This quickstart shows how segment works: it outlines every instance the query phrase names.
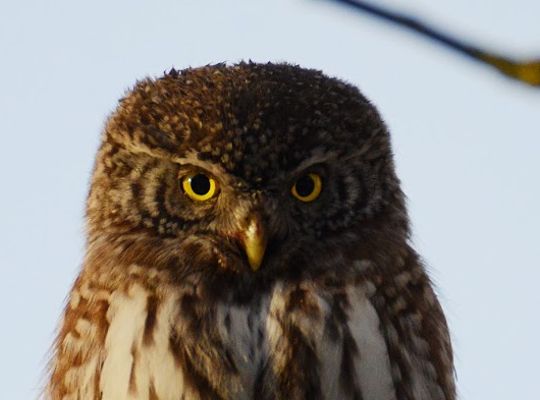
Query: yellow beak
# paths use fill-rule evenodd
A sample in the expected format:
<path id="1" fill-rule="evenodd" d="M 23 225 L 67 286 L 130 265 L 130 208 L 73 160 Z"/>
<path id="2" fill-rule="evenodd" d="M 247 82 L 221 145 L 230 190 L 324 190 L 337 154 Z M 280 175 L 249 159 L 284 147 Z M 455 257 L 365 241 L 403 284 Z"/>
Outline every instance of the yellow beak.
<path id="1" fill-rule="evenodd" d="M 257 271 L 262 263 L 267 243 L 266 232 L 262 223 L 261 218 L 257 215 L 253 215 L 249 220 L 245 230 L 241 235 L 242 242 L 249 264 L 253 271 Z"/>

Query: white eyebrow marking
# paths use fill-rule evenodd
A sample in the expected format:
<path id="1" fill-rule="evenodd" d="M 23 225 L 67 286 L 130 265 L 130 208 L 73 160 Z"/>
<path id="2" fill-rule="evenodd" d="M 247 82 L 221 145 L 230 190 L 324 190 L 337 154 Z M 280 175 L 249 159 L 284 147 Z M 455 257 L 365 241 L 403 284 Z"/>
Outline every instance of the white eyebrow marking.
<path id="1" fill-rule="evenodd" d="M 368 159 L 372 159 L 379 154 L 374 152 L 373 157 L 366 156 L 366 155 L 375 144 L 368 140 L 354 151 L 344 155 L 340 155 L 338 151 L 331 151 L 324 153 L 322 148 L 317 148 L 313 150 L 311 156 L 300 163 L 296 168 L 291 171 L 291 174 L 296 174 L 312 166 L 312 165 L 324 163 L 330 161 L 335 161 L 339 159 L 340 162 L 344 162 L 359 157 L 364 156 Z"/>
<path id="2" fill-rule="evenodd" d="M 213 175 L 222 179 L 228 180 L 230 174 L 223 168 L 218 164 L 212 162 L 198 159 L 196 152 L 186 152 L 183 157 L 173 157 L 172 160 L 174 162 L 181 165 L 192 165 L 196 167 L 199 167 L 209 172 Z"/>
<path id="3" fill-rule="evenodd" d="M 313 151 L 311 156 L 300 163 L 297 167 L 292 170 L 290 174 L 293 175 L 297 174 L 302 171 L 312 166 L 312 165 L 319 164 L 334 160 L 337 158 L 338 154 L 334 151 L 323 153 L 323 151 L 320 147 L 313 150 Z"/>

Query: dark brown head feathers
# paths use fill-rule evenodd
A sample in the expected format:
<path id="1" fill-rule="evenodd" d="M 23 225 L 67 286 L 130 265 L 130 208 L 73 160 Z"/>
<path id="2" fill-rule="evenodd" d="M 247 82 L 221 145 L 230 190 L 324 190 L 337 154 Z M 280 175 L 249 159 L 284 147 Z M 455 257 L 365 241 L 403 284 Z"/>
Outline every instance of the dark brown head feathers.
<path id="1" fill-rule="evenodd" d="M 107 125 L 106 135 L 118 143 L 145 151 L 167 154 L 173 157 L 183 156 L 187 152 L 196 152 L 200 158 L 220 163 L 226 170 L 252 182 L 268 179 L 278 170 L 291 170 L 315 152 L 333 151 L 342 156 L 358 151 L 377 135 L 380 146 L 387 146 L 387 133 L 376 111 L 356 88 L 337 79 L 327 77 L 317 70 L 310 70 L 287 64 L 269 64 L 242 63 L 231 66 L 220 64 L 179 71 L 173 70 L 157 80 L 147 79 L 138 83 L 122 101 Z"/>

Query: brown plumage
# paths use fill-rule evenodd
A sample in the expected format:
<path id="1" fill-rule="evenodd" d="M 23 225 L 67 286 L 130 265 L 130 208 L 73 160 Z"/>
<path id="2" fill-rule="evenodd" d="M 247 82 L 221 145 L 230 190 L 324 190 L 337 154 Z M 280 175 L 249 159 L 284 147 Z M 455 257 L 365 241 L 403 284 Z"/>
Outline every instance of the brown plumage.
<path id="1" fill-rule="evenodd" d="M 455 399 L 452 353 L 444 316 L 420 260 L 409 244 L 409 226 L 403 197 L 394 169 L 388 132 L 375 109 L 354 87 L 316 71 L 289 65 L 243 63 L 233 66 L 217 65 L 171 72 L 156 80 L 142 80 L 122 100 L 108 121 L 96 161 L 87 207 L 88 242 L 83 268 L 71 292 L 57 341 L 46 399 L 161 399 L 348 399 L 381 400 Z"/>

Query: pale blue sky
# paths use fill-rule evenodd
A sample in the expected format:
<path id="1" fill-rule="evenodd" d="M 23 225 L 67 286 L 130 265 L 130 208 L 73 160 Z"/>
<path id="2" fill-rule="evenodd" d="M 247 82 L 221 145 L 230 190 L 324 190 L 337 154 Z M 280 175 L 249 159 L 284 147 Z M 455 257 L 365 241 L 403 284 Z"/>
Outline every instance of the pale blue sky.
<path id="1" fill-rule="evenodd" d="M 256 61 L 286 61 L 317 68 L 356 84 L 379 107 L 393 134 L 398 171 L 409 199 L 415 245 L 428 262 L 448 317 L 454 341 L 459 390 L 463 399 L 537 399 L 540 352 L 539 290 L 540 240 L 540 91 L 505 80 L 491 71 L 411 34 L 323 0 L 133 1 L 3 1 L 0 5 L 0 176 L 2 191 L 0 198 L 0 317 L 0 371 L 3 399 L 31 399 L 37 395 L 47 354 L 65 297 L 77 272 L 83 253 L 83 207 L 93 160 L 103 122 L 127 88 L 146 75 L 156 76 L 166 69 L 251 58 Z M 485 45 L 506 49 L 518 55 L 540 55 L 540 2 L 531 0 L 429 0 L 385 0 L 386 4 L 402 7 Z"/>

